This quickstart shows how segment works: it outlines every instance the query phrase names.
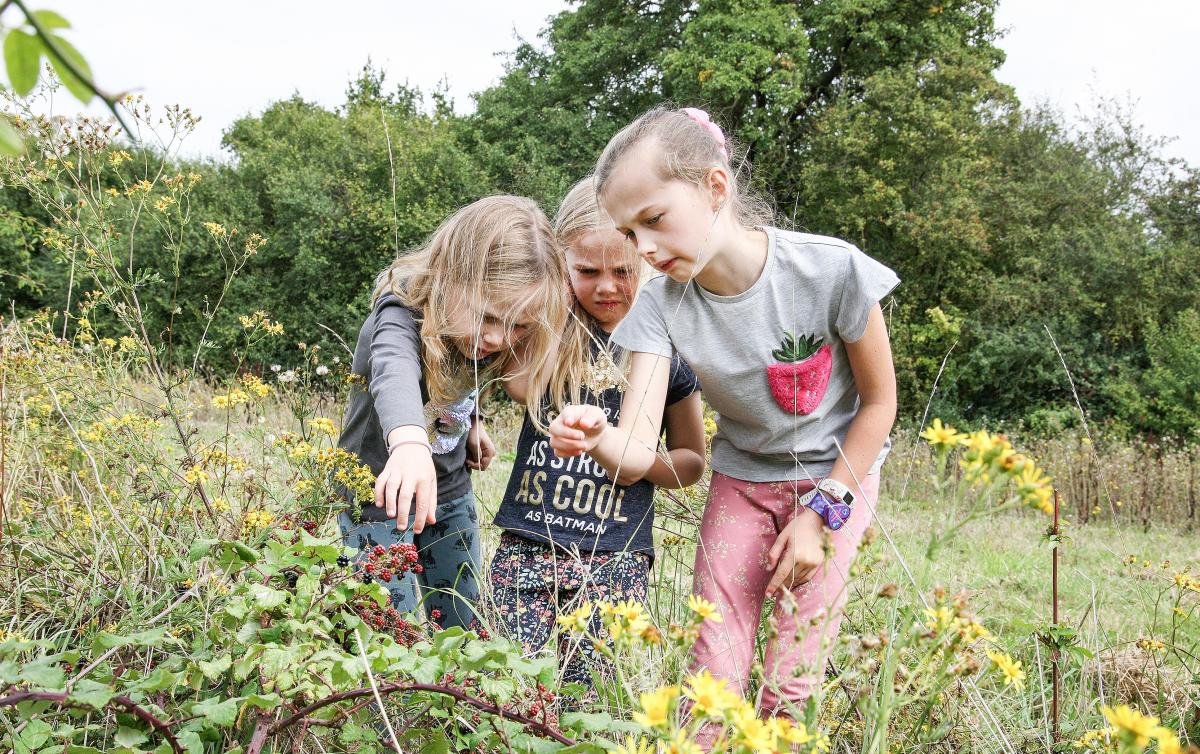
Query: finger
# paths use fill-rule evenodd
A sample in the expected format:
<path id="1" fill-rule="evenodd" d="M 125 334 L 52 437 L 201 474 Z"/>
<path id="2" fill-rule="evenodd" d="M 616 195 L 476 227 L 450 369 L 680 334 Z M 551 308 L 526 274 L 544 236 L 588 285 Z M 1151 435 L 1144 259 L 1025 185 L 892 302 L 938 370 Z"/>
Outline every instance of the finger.
<path id="1" fill-rule="evenodd" d="M 410 478 L 406 478 L 399 486 L 395 501 L 395 518 L 397 522 L 396 528 L 402 531 L 407 528 L 414 490 L 414 485 Z"/>
<path id="2" fill-rule="evenodd" d="M 425 513 L 424 522 L 431 525 L 437 523 L 437 502 L 436 481 L 431 481 L 421 487 L 418 494 L 423 494 L 425 501 Z"/>
<path id="3" fill-rule="evenodd" d="M 385 466 L 385 468 L 376 479 L 374 491 L 374 503 L 376 508 L 384 506 L 384 496 L 386 483 L 389 476 Z"/>
<path id="4" fill-rule="evenodd" d="M 777 567 L 779 559 L 785 548 L 790 540 L 790 536 L 787 529 L 783 533 L 778 536 L 770 549 L 768 553 L 768 569 L 773 569 Z"/>
<path id="5" fill-rule="evenodd" d="M 403 482 L 402 477 L 398 474 L 390 474 L 385 484 L 384 493 L 384 503 L 386 515 L 390 518 L 397 514 L 397 500 L 398 492 Z"/>
<path id="6" fill-rule="evenodd" d="M 785 558 L 785 562 L 778 567 L 774 572 L 771 579 L 768 583 L 766 593 L 769 597 L 775 595 L 783 584 L 786 577 L 789 573 L 791 569 L 791 565 Z"/>

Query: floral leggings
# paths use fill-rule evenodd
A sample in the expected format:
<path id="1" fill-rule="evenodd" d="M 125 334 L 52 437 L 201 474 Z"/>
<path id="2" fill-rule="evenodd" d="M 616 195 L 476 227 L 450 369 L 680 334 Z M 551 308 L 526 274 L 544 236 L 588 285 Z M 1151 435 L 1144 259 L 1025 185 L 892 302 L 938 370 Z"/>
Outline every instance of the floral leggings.
<path id="1" fill-rule="evenodd" d="M 647 598 L 650 559 L 647 554 L 638 552 L 598 552 L 590 555 L 556 554 L 550 545 L 503 532 L 490 569 L 491 597 L 502 630 L 512 639 L 520 642 L 526 654 L 536 653 L 546 645 L 555 631 L 557 615 L 575 610 L 584 602 L 616 602 L 630 600 L 644 604 Z M 579 634 L 561 633 L 556 644 L 564 683 L 579 683 L 591 688 L 593 671 L 602 674 L 610 673 L 608 662 L 588 639 L 581 639 Z M 593 610 L 588 631 L 595 636 L 606 635 L 598 610 Z"/>

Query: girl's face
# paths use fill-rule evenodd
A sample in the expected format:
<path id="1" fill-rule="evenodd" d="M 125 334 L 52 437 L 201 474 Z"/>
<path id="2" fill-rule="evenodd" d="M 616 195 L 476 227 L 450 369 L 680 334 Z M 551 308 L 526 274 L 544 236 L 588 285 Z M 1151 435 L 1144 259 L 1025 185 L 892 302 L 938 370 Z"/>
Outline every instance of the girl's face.
<path id="1" fill-rule="evenodd" d="M 567 247 L 566 254 L 570 283 L 575 296 L 584 310 L 596 320 L 604 331 L 610 332 L 628 312 L 636 292 L 639 261 L 629 253 L 628 240 L 620 233 L 611 229 L 601 229 L 589 232 L 579 237 Z"/>
<path id="2" fill-rule="evenodd" d="M 708 245 L 716 214 L 712 198 L 695 185 L 678 180 L 661 178 L 657 168 L 659 159 L 653 140 L 647 140 L 633 148 L 617 162 L 601 197 L 604 208 L 614 221 L 617 229 L 635 244 L 638 254 L 654 267 L 676 281 L 685 282 L 700 273 L 709 260 Z"/>
<path id="3" fill-rule="evenodd" d="M 513 307 L 528 303 L 528 298 L 521 296 L 506 296 L 505 300 L 476 302 L 466 302 L 456 307 L 445 334 L 464 357 L 471 360 L 478 360 L 510 349 L 530 332 L 536 323 L 532 315 L 527 312 L 512 317 Z M 505 323 L 511 323 L 511 328 Z"/>

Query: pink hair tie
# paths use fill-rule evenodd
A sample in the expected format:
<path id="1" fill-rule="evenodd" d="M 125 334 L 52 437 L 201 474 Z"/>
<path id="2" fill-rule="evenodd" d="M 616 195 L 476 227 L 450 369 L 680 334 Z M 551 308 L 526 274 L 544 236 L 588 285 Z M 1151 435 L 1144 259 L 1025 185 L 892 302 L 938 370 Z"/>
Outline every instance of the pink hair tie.
<path id="1" fill-rule="evenodd" d="M 728 162 L 729 156 L 726 146 L 726 141 L 725 136 L 721 128 L 711 120 L 710 115 L 704 110 L 696 108 L 686 107 L 681 109 L 688 117 L 708 131 L 719 146 L 722 155 Z"/>

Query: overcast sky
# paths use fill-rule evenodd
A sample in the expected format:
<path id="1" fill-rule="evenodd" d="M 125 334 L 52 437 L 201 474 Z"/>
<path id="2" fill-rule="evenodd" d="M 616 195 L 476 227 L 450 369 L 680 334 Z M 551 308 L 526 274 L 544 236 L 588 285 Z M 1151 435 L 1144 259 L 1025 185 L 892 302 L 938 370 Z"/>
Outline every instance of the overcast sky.
<path id="1" fill-rule="evenodd" d="M 70 38 L 90 62 L 100 85 L 112 91 L 135 90 L 154 104 L 178 103 L 189 106 L 204 120 L 183 151 L 191 155 L 219 153 L 221 133 L 237 117 L 260 112 L 269 103 L 296 93 L 331 107 L 342 103 L 347 82 L 369 58 L 388 72 L 390 78 L 429 89 L 446 80 L 460 112 L 472 108 L 470 95 L 494 82 L 503 70 L 500 54 L 515 47 L 517 35 L 533 40 L 548 16 L 568 6 L 563 0 L 463 0 L 317 3 L 300 0 L 207 0 L 201 3 L 178 0 L 46 0 L 33 5 L 57 9 L 74 24 Z M 1098 95 L 1133 101 L 1137 118 L 1151 134 L 1177 138 L 1166 152 L 1200 166 L 1200 100 L 1196 79 L 1200 72 L 1200 4 L 1192 0 L 1146 0 L 1133 4 L 1111 0 L 999 0 L 999 24 L 1009 31 L 1000 44 L 1009 56 L 998 77 L 1013 85 L 1024 103 L 1048 101 L 1071 115 L 1091 108 Z M 59 107 L 73 110 L 78 103 L 60 98 Z"/>

